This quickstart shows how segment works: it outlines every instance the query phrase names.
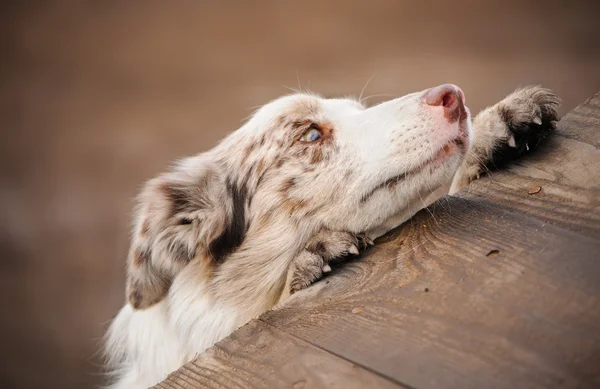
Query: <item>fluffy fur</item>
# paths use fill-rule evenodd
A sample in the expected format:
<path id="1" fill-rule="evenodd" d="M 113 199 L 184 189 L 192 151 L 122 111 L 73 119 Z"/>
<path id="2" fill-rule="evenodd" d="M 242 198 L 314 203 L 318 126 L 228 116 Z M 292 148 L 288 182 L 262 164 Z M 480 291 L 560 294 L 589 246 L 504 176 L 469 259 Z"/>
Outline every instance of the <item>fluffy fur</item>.
<path id="1" fill-rule="evenodd" d="M 456 191 L 496 161 L 511 158 L 534 146 L 553 127 L 557 117 L 558 98 L 547 90 L 537 87 L 523 88 L 475 117 L 473 128 L 461 89 L 447 84 L 367 108 L 352 99 L 324 99 L 316 95 L 298 94 L 283 97 L 264 106 L 245 124 L 210 151 L 182 160 L 170 171 L 148 182 L 138 198 L 127 271 L 127 302 L 113 322 L 106 337 L 106 356 L 114 379 L 111 388 L 146 388 L 159 382 L 179 366 L 296 291 L 308 286 L 330 269 L 330 261 L 357 253 L 376 238 L 404 221 L 448 189 Z"/>

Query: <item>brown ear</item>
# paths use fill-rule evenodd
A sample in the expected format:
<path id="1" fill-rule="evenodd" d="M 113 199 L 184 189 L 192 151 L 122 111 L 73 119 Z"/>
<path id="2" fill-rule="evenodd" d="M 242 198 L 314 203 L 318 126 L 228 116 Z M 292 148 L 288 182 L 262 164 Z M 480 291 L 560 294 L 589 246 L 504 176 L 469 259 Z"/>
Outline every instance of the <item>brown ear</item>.
<path id="1" fill-rule="evenodd" d="M 138 197 L 128 259 L 126 293 L 129 301 L 134 308 L 139 309 L 147 308 L 161 300 L 165 297 L 176 272 L 177 262 L 173 261 L 168 252 L 161 251 L 157 245 L 165 231 L 172 229 L 171 223 L 172 206 L 168 188 L 173 185 L 167 176 L 162 176 L 148 182 Z"/>
<path id="2" fill-rule="evenodd" d="M 134 227 L 128 261 L 127 278 L 127 298 L 134 308 L 143 309 L 153 305 L 165 297 L 176 275 L 192 260 L 201 260 L 214 265 L 221 261 L 242 242 L 246 227 L 246 193 L 238 190 L 221 178 L 214 168 L 209 169 L 204 166 L 191 167 L 187 164 L 186 169 L 194 171 L 168 173 L 148 182 L 138 198 Z"/>
<path id="3" fill-rule="evenodd" d="M 156 267 L 152 265 L 151 260 L 150 251 L 143 252 L 136 248 L 132 248 L 130 253 L 127 276 L 126 294 L 131 305 L 136 309 L 145 309 L 155 304 L 163 299 L 166 295 L 174 277 L 172 273 L 162 271 Z"/>

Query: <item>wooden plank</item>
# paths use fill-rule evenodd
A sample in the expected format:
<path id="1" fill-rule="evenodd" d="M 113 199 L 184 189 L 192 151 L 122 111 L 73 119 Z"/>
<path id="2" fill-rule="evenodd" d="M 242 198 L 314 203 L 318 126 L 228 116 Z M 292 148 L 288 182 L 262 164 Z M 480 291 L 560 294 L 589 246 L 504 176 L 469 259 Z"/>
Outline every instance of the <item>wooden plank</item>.
<path id="1" fill-rule="evenodd" d="M 374 388 L 397 389 L 403 386 L 374 374 L 348 361 L 333 355 L 299 339 L 293 337 L 278 329 L 258 320 L 253 320 L 230 336 L 205 352 L 192 362 L 187 364 L 154 388 L 159 389 L 224 388 L 236 389 L 257 388 L 350 388 Z"/>
<path id="2" fill-rule="evenodd" d="M 591 97 L 572 111 L 563 117 L 559 123 L 557 130 L 560 135 L 572 139 L 595 146 L 596 148 L 600 148 L 600 132 L 597 130 L 600 129 L 600 91 L 597 94 Z"/>
<path id="3" fill-rule="evenodd" d="M 596 94 L 562 119 L 557 128 L 557 134 L 549 139 L 541 148 L 503 170 L 491 172 L 488 178 L 473 182 L 468 189 L 469 193 L 478 195 L 491 199 L 495 202 L 518 210 L 557 225 L 591 236 L 600 236 L 600 94 Z"/>
<path id="4" fill-rule="evenodd" d="M 511 171 L 494 171 L 490 178 L 479 180 L 471 184 L 468 190 L 469 194 L 481 196 L 495 203 L 524 213 L 564 228 L 593 237 L 600 237 L 600 189 L 575 187 L 557 182 L 554 178 L 530 177 L 522 171 L 518 173 Z M 596 151 L 598 161 L 596 165 L 600 170 L 600 151 Z M 533 165 L 527 164 L 526 168 L 530 169 Z M 558 169 L 553 172 L 559 174 Z"/>
<path id="5" fill-rule="evenodd" d="M 278 309 L 266 313 L 262 319 L 276 327 L 363 366 L 416 388 L 507 388 L 520 387 L 543 388 L 578 388 L 600 386 L 600 261 L 600 240 L 574 233 L 489 202 L 478 196 L 464 194 L 438 203 L 433 216 L 426 210 L 388 236 L 360 260 L 349 264 Z"/>

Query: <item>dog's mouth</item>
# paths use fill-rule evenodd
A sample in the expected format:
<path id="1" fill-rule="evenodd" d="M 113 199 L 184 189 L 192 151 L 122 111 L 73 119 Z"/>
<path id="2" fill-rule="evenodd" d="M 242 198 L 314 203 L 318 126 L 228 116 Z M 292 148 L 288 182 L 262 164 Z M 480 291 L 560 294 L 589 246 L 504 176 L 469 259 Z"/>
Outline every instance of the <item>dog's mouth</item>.
<path id="1" fill-rule="evenodd" d="M 388 179 L 378 185 L 361 197 L 361 203 L 366 202 L 374 193 L 383 188 L 392 188 L 399 183 L 419 173 L 428 168 L 432 169 L 442 164 L 452 157 L 461 152 L 464 154 L 466 152 L 467 148 L 466 138 L 459 136 L 447 142 L 440 150 L 431 157 L 423 162 L 417 167 Z"/>
<path id="2" fill-rule="evenodd" d="M 442 162 L 448 158 L 454 155 L 461 150 L 464 152 L 466 151 L 466 145 L 465 141 L 462 137 L 458 137 L 446 143 L 435 155 L 425 162 L 423 166 L 427 166 L 428 164 L 438 162 Z M 417 170 L 422 170 L 420 169 L 414 169 Z"/>
<path id="3" fill-rule="evenodd" d="M 430 168 L 443 163 L 460 152 L 465 153 L 467 149 L 466 139 L 461 136 L 459 136 L 449 141 L 436 153 L 431 157 L 420 164 L 420 166 L 395 177 L 403 179 L 409 176 L 417 174 L 427 168 Z"/>

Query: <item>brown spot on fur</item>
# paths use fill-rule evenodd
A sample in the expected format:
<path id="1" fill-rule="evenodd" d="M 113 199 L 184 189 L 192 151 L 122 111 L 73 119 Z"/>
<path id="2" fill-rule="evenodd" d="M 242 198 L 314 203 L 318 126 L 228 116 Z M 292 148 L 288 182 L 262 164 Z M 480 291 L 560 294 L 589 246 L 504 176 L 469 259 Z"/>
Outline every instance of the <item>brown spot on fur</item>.
<path id="1" fill-rule="evenodd" d="M 285 161 L 285 158 L 281 158 L 277 159 L 277 160 L 275 164 L 275 166 L 277 169 L 281 168 Z"/>
<path id="2" fill-rule="evenodd" d="M 249 172 L 243 176 L 241 182 L 241 186 L 242 186 L 246 187 L 249 179 L 250 177 L 255 175 L 256 171 L 256 166 L 257 162 L 255 161 L 249 165 L 247 172 Z"/>
<path id="3" fill-rule="evenodd" d="M 141 293 L 138 289 L 134 289 L 129 295 L 129 300 L 131 304 L 135 309 L 139 309 L 141 306 L 142 301 L 142 297 Z"/>
<path id="4" fill-rule="evenodd" d="M 134 309 L 145 309 L 154 305 L 163 300 L 166 296 L 166 291 L 163 291 L 163 293 L 157 295 L 154 299 L 146 301 L 145 300 L 144 296 L 138 287 L 134 287 L 127 298 Z"/>
<path id="5" fill-rule="evenodd" d="M 133 265 L 136 267 L 142 266 L 142 265 L 147 263 L 150 262 L 151 257 L 150 256 L 150 251 L 145 250 L 135 249 L 133 252 Z"/>
<path id="6" fill-rule="evenodd" d="M 246 162 L 253 150 L 253 146 L 255 145 L 251 144 L 244 149 L 242 160 L 242 164 L 244 164 Z"/>
<path id="7" fill-rule="evenodd" d="M 264 229 L 270 225 L 271 224 L 271 220 L 274 210 L 272 209 L 265 213 L 260 216 L 257 222 L 256 227 L 258 231 L 260 231 Z"/>
<path id="8" fill-rule="evenodd" d="M 144 237 L 148 234 L 150 228 L 150 224 L 147 218 L 143 220 L 142 225 L 140 230 L 140 234 L 143 238 Z"/>
<path id="9" fill-rule="evenodd" d="M 292 123 L 292 127 L 297 128 L 299 128 L 307 126 L 311 124 L 311 121 L 307 120 L 298 120 L 293 122 Z"/>
<path id="10" fill-rule="evenodd" d="M 263 173 L 264 167 L 264 158 L 260 158 L 257 165 L 256 169 L 256 173 L 259 175 L 261 175 Z"/>
<path id="11" fill-rule="evenodd" d="M 320 108 L 319 100 L 314 97 L 308 97 L 308 98 L 295 102 L 290 108 L 288 112 L 284 116 L 288 117 L 303 118 L 309 118 L 318 115 Z"/>
<path id="12" fill-rule="evenodd" d="M 312 151 L 310 161 L 311 164 L 315 164 L 321 162 L 323 159 L 323 150 L 319 147 L 318 147 L 313 150 Z"/>
<path id="13" fill-rule="evenodd" d="M 305 216 L 308 217 L 312 217 L 318 212 L 326 206 L 323 204 L 312 208 L 306 212 L 305 211 Z"/>
<path id="14" fill-rule="evenodd" d="M 195 247 L 191 249 L 188 245 L 182 242 L 175 240 L 169 245 L 169 249 L 171 254 L 174 261 L 178 262 L 187 263 L 193 259 L 196 253 Z"/>
<path id="15" fill-rule="evenodd" d="M 333 127 L 331 124 L 327 123 L 324 123 L 319 126 L 322 133 L 322 138 L 323 140 L 327 140 L 331 138 L 333 135 Z"/>
<path id="16" fill-rule="evenodd" d="M 288 205 L 290 209 L 289 214 L 291 216 L 299 210 L 306 207 L 307 205 L 306 201 L 302 200 L 292 200 L 294 201 L 290 201 Z"/>
<path id="17" fill-rule="evenodd" d="M 309 251 L 321 256 L 325 256 L 327 249 L 324 242 L 320 241 L 317 242 L 317 243 L 307 248 Z"/>
<path id="18" fill-rule="evenodd" d="M 273 128 L 279 128 L 289 125 L 288 120 L 289 118 L 284 115 L 283 115 L 276 118 L 275 119 L 272 124 Z"/>
<path id="19" fill-rule="evenodd" d="M 290 189 L 294 187 L 296 183 L 296 179 L 293 177 L 292 177 L 288 179 L 281 185 L 280 192 L 287 195 L 290 190 Z"/>

